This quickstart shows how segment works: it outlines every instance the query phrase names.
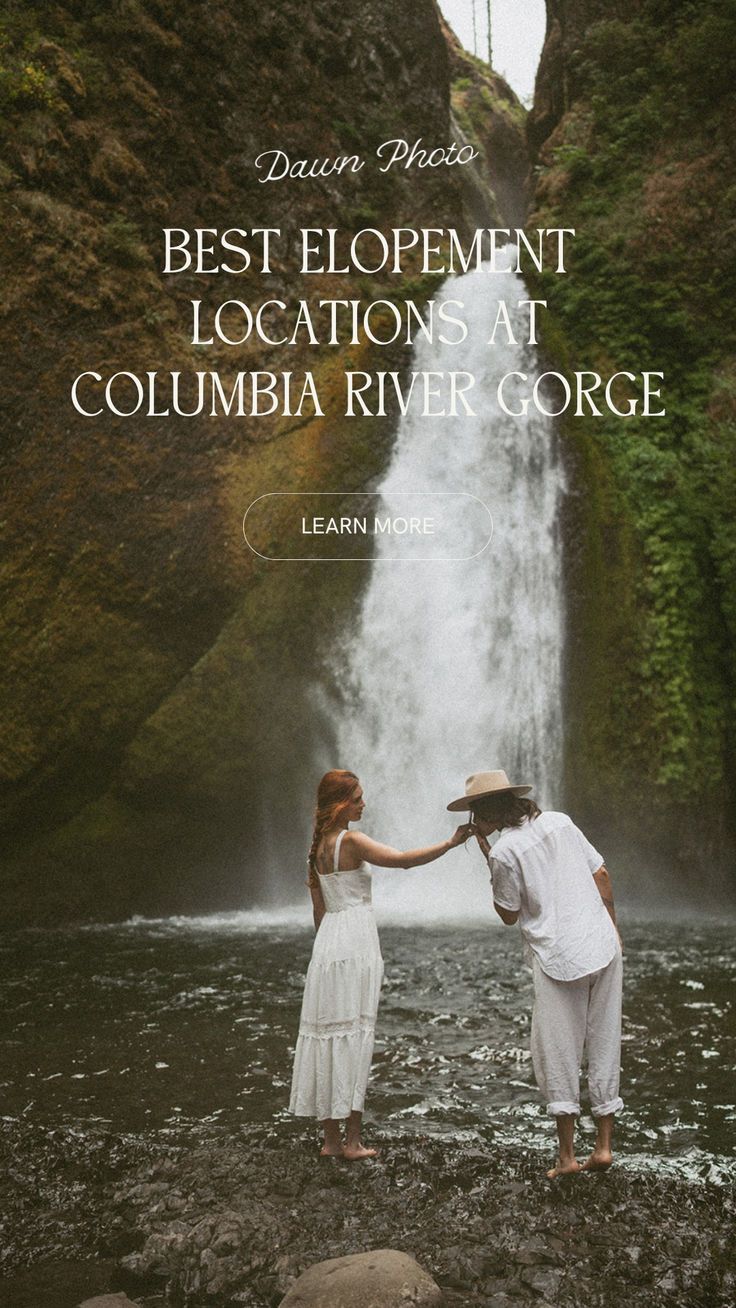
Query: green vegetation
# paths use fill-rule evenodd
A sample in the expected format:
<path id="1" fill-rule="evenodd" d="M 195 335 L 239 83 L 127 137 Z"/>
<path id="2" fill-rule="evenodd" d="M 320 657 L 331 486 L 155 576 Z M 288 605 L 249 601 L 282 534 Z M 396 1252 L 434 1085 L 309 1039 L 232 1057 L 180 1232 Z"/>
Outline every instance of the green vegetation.
<path id="1" fill-rule="evenodd" d="M 22 63 L 18 61 L 0 71 L 0 99 L 6 104 L 31 104 L 51 107 L 55 105 L 56 99 L 50 85 L 46 69 L 33 62 Z"/>
<path id="2" fill-rule="evenodd" d="M 703 5 L 650 0 L 634 19 L 596 22 L 580 42 L 569 73 L 575 94 L 558 146 L 544 158 L 532 223 L 576 228 L 570 271 L 564 278 L 550 273 L 533 279 L 549 306 L 574 367 L 597 368 L 605 377 L 618 369 L 663 371 L 664 418 L 581 418 L 568 428 L 588 467 L 604 468 L 611 490 L 608 525 L 632 545 L 626 559 L 608 563 L 623 593 L 610 593 L 590 546 L 585 589 L 593 604 L 586 619 L 604 635 L 593 658 L 580 667 L 580 696 L 587 704 L 575 769 L 594 763 L 598 775 L 615 786 L 625 772 L 655 786 L 666 803 L 728 789 L 734 725 L 734 649 L 736 645 L 736 536 L 732 510 L 736 489 L 736 327 L 730 308 L 736 292 L 736 192 L 728 106 L 736 44 L 736 10 L 725 0 Z M 561 353 L 559 340 L 546 343 L 552 355 Z M 592 729 L 596 713 L 606 728 Z M 607 524 L 589 522 L 600 535 Z M 621 613 L 627 615 L 622 644 Z"/>
<path id="3" fill-rule="evenodd" d="M 44 109 L 52 115 L 67 114 L 69 109 L 67 98 L 83 89 L 82 82 L 64 51 L 43 36 L 36 25 L 36 16 L 31 9 L 4 4 L 0 8 L 0 134 L 4 133 L 18 115 L 31 110 Z"/>
<path id="4" fill-rule="evenodd" d="M 102 256 L 120 266 L 128 268 L 139 267 L 151 263 L 150 256 L 143 242 L 139 228 L 122 214 L 116 214 L 103 228 L 99 248 Z"/>
<path id="5" fill-rule="evenodd" d="M 35 55 L 36 39 L 29 37 L 15 42 L 4 25 L 0 30 L 0 109 L 6 113 L 10 110 L 33 106 L 56 110 L 61 109 L 63 104 L 56 91 L 55 84 L 44 64 Z"/>
<path id="6" fill-rule="evenodd" d="M 488 85 L 481 85 L 479 89 L 480 99 L 484 106 L 493 113 L 501 114 L 508 117 L 511 121 L 516 123 L 519 127 L 523 128 L 526 118 L 526 110 L 520 101 L 512 100 L 507 96 L 495 93 Z"/>

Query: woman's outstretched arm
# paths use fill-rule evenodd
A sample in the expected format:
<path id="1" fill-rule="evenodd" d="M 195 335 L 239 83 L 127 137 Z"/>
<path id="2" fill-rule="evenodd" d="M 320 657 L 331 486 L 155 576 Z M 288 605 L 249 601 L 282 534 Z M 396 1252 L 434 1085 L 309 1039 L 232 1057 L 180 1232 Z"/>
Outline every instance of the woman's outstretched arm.
<path id="1" fill-rule="evenodd" d="M 474 833 L 471 822 L 458 827 L 451 838 L 436 845 L 404 852 L 378 842 L 359 831 L 348 831 L 343 844 L 346 856 L 353 854 L 359 859 L 363 859 L 375 866 L 381 867 L 406 869 L 424 865 L 432 862 L 446 854 L 450 849 L 462 844 Z"/>

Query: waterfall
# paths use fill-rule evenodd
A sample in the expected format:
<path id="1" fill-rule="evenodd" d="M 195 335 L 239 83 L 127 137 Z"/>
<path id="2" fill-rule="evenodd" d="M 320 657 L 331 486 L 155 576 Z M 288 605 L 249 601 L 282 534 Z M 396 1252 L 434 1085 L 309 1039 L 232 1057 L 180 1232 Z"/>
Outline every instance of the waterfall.
<path id="1" fill-rule="evenodd" d="M 361 829 L 383 842 L 405 849 L 443 840 L 454 827 L 446 803 L 463 793 L 467 774 L 503 766 L 512 781 L 531 784 L 542 807 L 558 804 L 562 766 L 561 661 L 564 623 L 562 571 L 557 519 L 565 482 L 552 422 L 535 411 L 520 419 L 502 414 L 495 393 L 500 376 L 513 371 L 539 375 L 533 347 L 487 342 L 499 298 L 506 301 L 517 340 L 529 334 L 526 312 L 511 308 L 528 295 L 520 276 L 481 268 L 446 281 L 436 296 L 462 301 L 470 335 L 462 345 L 417 342 L 412 368 L 442 371 L 465 368 L 476 376 L 471 405 L 478 416 L 429 420 L 410 412 L 399 425 L 393 457 L 380 488 L 383 508 L 401 513 L 401 502 L 391 496 L 406 491 L 464 491 L 477 496 L 489 507 L 494 521 L 493 541 L 481 557 L 464 562 L 387 562 L 392 544 L 379 542 L 356 628 L 347 634 L 332 671 L 340 691 L 337 764 L 359 774 L 367 802 Z M 488 875 L 474 841 L 426 868 L 378 873 L 374 880 L 376 905 L 382 919 L 489 916 Z"/>

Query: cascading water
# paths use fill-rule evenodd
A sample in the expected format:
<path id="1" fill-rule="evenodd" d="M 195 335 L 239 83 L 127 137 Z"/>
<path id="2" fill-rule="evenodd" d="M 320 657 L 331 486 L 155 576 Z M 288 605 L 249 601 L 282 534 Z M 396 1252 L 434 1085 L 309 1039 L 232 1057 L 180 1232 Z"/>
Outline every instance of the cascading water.
<path id="1" fill-rule="evenodd" d="M 563 586 L 557 520 L 565 483 L 551 420 L 534 411 L 519 419 L 501 413 L 495 393 L 500 377 L 515 370 L 537 377 L 533 347 L 488 341 L 499 299 L 507 303 L 516 340 L 528 336 L 528 311 L 512 308 L 528 295 L 520 276 L 481 268 L 447 281 L 435 297 L 462 301 L 469 334 L 463 345 L 418 342 L 412 367 L 443 372 L 462 367 L 476 376 L 471 400 L 476 417 L 426 418 L 411 412 L 400 422 L 393 459 L 381 486 L 382 509 L 402 513 L 401 492 L 468 491 L 488 504 L 494 519 L 494 539 L 481 557 L 462 562 L 390 562 L 392 543 L 380 538 L 357 629 L 349 633 L 334 671 L 344 696 L 338 727 L 338 765 L 358 772 L 368 803 L 361 828 L 378 840 L 407 849 L 446 838 L 452 818 L 444 811 L 449 800 L 463 793 L 467 774 L 503 766 L 512 780 L 531 783 L 541 804 L 553 807 L 558 798 L 562 759 L 561 662 L 563 635 Z M 382 917 L 466 917 L 489 913 L 488 878 L 474 842 L 424 869 L 380 873 L 375 884 L 377 908 Z"/>

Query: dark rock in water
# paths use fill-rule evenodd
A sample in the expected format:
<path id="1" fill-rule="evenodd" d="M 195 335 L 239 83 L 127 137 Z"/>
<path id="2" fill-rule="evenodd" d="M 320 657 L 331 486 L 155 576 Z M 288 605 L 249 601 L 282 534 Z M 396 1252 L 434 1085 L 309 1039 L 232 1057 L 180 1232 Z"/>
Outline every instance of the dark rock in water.
<path id="1" fill-rule="evenodd" d="M 723 1285 L 725 1270 L 714 1242 L 725 1236 L 727 1216 L 723 1190 L 619 1172 L 577 1176 L 572 1184 L 549 1185 L 540 1159 L 476 1147 L 471 1149 L 415 1139 L 387 1149 L 371 1164 L 326 1163 L 295 1144 L 252 1145 L 248 1154 L 224 1145 L 180 1155 L 177 1172 L 167 1172 L 167 1182 L 184 1204 L 173 1221 L 159 1192 L 147 1189 L 162 1173 L 151 1167 L 115 1193 L 116 1212 L 134 1228 L 150 1232 L 143 1248 L 123 1261 L 128 1273 L 143 1278 L 155 1273 L 166 1279 L 169 1295 L 186 1303 L 273 1305 L 311 1263 L 390 1244 L 420 1260 L 444 1291 L 446 1304 L 476 1305 L 550 1302 L 558 1308 L 617 1308 L 623 1298 L 639 1306 L 674 1304 L 685 1287 Z M 699 1229 L 711 1253 L 686 1244 Z M 202 1194 L 212 1191 L 212 1176 L 217 1175 L 217 1200 L 203 1203 Z M 688 1291 L 694 1308 L 709 1301 Z M 291 1180 L 289 1197 L 281 1195 L 284 1176 Z M 691 1276 L 696 1252 L 703 1265 Z M 646 1260 L 630 1252 L 647 1246 Z"/>
<path id="2" fill-rule="evenodd" d="M 560 1261 L 554 1250 L 542 1239 L 535 1237 L 527 1241 L 516 1250 L 512 1256 L 514 1262 L 530 1266 L 550 1263 L 555 1264 Z"/>
<path id="3" fill-rule="evenodd" d="M 379 1249 L 373 1251 L 324 1261 L 309 1268 L 299 1277 L 282 1301 L 281 1308 L 335 1308 L 336 1303 L 342 1308 L 394 1308 L 408 1304 L 433 1308 L 443 1303 L 442 1291 L 430 1275 L 409 1255 L 390 1249 Z"/>
<path id="4" fill-rule="evenodd" d="M 129 1299 L 124 1292 L 106 1294 L 85 1300 L 78 1308 L 139 1308 L 139 1306 Z"/>
<path id="5" fill-rule="evenodd" d="M 556 1297 L 562 1275 L 560 1271 L 547 1268 L 534 1268 L 523 1271 L 521 1275 L 522 1282 L 539 1294 L 552 1299 Z"/>

